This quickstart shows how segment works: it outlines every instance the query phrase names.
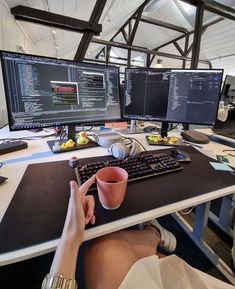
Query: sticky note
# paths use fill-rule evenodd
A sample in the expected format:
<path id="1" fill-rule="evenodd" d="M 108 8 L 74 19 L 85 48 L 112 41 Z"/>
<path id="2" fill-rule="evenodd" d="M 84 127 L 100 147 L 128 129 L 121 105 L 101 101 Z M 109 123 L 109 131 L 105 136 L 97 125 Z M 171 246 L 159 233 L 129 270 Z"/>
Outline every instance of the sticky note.
<path id="1" fill-rule="evenodd" d="M 213 162 L 209 162 L 212 167 L 216 170 L 224 171 L 233 172 L 234 172 L 234 170 L 226 164 L 222 163 Z"/>
<path id="2" fill-rule="evenodd" d="M 127 128 L 127 122 L 111 122 L 109 123 L 105 123 L 105 128 L 114 128 L 123 129 Z"/>

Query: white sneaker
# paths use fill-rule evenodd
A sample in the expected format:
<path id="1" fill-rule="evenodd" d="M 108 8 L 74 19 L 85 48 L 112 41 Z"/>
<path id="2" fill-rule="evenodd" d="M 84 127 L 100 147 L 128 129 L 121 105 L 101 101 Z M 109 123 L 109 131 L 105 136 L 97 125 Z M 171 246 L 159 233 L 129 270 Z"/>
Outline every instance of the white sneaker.
<path id="1" fill-rule="evenodd" d="M 161 247 L 166 250 L 166 251 L 171 252 L 175 251 L 177 243 L 175 236 L 169 231 L 164 228 L 158 223 L 156 219 L 153 219 L 141 224 L 139 224 L 140 229 L 142 229 L 149 225 L 153 226 L 159 230 L 160 236 L 160 240 L 159 247 Z"/>

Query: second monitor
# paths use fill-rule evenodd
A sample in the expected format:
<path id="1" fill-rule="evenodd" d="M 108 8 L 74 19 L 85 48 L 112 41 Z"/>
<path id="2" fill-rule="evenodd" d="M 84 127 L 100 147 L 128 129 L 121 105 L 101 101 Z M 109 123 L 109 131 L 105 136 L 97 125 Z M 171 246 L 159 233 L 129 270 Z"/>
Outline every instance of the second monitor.
<path id="1" fill-rule="evenodd" d="M 163 123 L 161 134 L 167 136 L 166 125 L 167 122 L 192 124 L 211 125 L 215 124 L 220 95 L 221 82 L 222 78 L 223 70 L 203 69 L 192 70 L 190 69 L 164 69 L 142 68 L 126 68 L 123 115 L 125 119 L 132 119 L 159 121 Z"/>

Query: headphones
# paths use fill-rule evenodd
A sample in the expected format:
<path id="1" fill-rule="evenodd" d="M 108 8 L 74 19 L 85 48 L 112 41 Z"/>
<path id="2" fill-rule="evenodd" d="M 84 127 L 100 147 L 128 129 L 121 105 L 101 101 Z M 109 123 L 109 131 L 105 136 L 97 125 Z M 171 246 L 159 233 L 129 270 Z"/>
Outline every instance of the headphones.
<path id="1" fill-rule="evenodd" d="M 129 145 L 126 145 L 126 144 L 122 142 L 118 142 L 113 144 L 109 147 L 108 152 L 112 154 L 115 158 L 120 159 L 124 159 L 129 156 L 130 157 L 134 157 L 140 154 L 141 152 L 141 148 L 139 144 L 135 142 L 133 142 Z"/>

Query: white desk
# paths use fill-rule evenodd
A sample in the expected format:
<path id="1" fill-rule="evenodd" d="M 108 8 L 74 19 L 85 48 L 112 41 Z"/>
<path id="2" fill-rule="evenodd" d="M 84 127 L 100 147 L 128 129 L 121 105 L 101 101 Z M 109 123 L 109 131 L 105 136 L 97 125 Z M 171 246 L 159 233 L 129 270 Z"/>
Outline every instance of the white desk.
<path id="1" fill-rule="evenodd" d="M 47 138 L 40 140 L 33 140 L 27 141 L 28 145 L 28 149 L 23 150 L 1 156 L 1 161 L 3 165 L 0 170 L 0 175 L 8 177 L 8 180 L 0 186 L 0 220 L 2 219 L 22 177 L 28 164 L 62 160 L 67 160 L 74 156 L 81 158 L 96 156 L 101 156 L 107 154 L 107 149 L 100 147 L 79 150 L 77 151 L 58 154 L 52 154 L 46 142 Z M 204 204 L 214 199 L 219 198 L 231 194 L 235 192 L 235 185 L 215 191 L 166 206 L 133 216 L 100 226 L 86 230 L 85 235 L 85 240 L 90 239 L 134 225 L 150 219 L 166 215 L 195 205 Z M 29 247 L 12 252 L 5 253 L 0 255 L 0 265 L 4 265 L 23 260 L 54 251 L 58 243 L 58 240 L 53 240 L 45 243 Z M 228 147 L 211 142 L 211 143 L 203 145 L 203 149 L 199 150 L 206 153 L 208 156 L 212 157 L 218 154 L 224 154 L 222 151 Z M 163 149 L 164 147 L 149 146 L 146 141 L 144 134 L 132 135 L 139 140 L 144 145 L 147 150 Z M 235 167 L 235 158 L 228 156 L 231 165 Z M 230 279 L 235 285 L 235 280 L 233 274 L 228 269 L 230 275 Z M 196 225 L 198 230 L 203 228 L 199 221 Z M 0 138 L 4 138 L 6 133 L 0 131 Z M 196 232 L 196 236 L 200 235 L 202 232 Z"/>

